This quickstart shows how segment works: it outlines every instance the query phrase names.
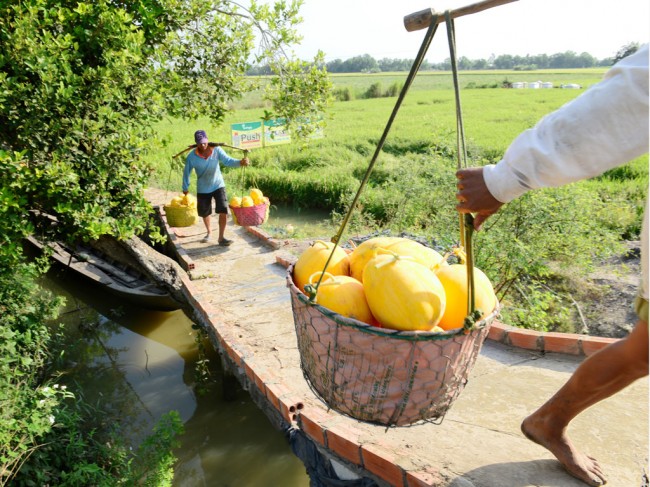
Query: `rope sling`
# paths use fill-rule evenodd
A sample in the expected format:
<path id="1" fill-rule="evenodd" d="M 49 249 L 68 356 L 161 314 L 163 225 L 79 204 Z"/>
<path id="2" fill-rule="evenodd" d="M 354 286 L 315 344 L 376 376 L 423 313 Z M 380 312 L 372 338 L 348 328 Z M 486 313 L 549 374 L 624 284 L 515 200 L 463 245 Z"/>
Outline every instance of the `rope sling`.
<path id="1" fill-rule="evenodd" d="M 404 99 L 414 80 L 438 27 L 438 14 L 434 14 L 431 22 L 405 82 L 372 157 L 367 170 L 337 233 L 331 240 L 334 244 L 332 251 L 325 263 L 324 268 L 316 284 L 311 288 L 310 301 L 315 302 L 316 294 L 318 287 L 325 276 L 327 268 L 341 239 L 362 192 L 367 183 Z M 455 24 L 450 11 L 448 9 L 444 15 L 447 28 L 450 55 L 455 96 L 457 169 L 467 168 L 467 154 L 461 104 L 456 51 L 455 32 Z M 472 245 L 473 225 L 473 217 L 470 213 L 465 215 L 459 214 L 460 246 L 465 251 L 466 261 L 468 290 L 467 295 L 467 303 L 468 315 L 464 323 L 464 329 L 470 329 L 481 316 L 475 309 L 475 299 L 474 264 Z"/>
<path id="2" fill-rule="evenodd" d="M 428 28 L 422 43 L 359 187 L 338 231 L 332 239 L 332 248 L 318 282 L 305 287 L 305 294 L 295 286 L 292 264 L 287 271 L 286 279 L 290 292 L 302 372 L 310 388 L 328 407 L 359 420 L 387 426 L 406 426 L 422 422 L 439 424 L 468 381 L 469 374 L 479 354 L 492 322 L 498 314 L 498 305 L 482 317 L 481 312 L 475 309 L 474 268 L 472 247 L 473 219 L 471 215 L 459 215 L 460 237 L 459 244 L 465 251 L 465 263 L 467 270 L 467 308 L 469 312 L 461 327 L 443 331 L 425 331 L 397 330 L 375 326 L 342 315 L 316 303 L 316 294 L 362 192 L 369 179 L 392 125 L 430 45 L 439 23 L 446 22 L 455 94 L 456 120 L 457 169 L 467 167 L 467 154 L 460 99 L 456 54 L 454 18 L 515 0 L 487 0 L 481 3 L 438 15 L 430 9 L 408 16 L 414 19 L 407 27 Z"/>

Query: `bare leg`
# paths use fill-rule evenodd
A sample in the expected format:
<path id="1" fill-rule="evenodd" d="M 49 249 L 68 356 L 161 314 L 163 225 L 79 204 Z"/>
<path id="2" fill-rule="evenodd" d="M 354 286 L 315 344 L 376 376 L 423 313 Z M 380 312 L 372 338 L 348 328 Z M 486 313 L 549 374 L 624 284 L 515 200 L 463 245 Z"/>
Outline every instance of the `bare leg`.
<path id="1" fill-rule="evenodd" d="M 227 214 L 223 213 L 219 213 L 218 215 L 219 235 L 219 241 L 223 240 L 227 222 Z"/>
<path id="2" fill-rule="evenodd" d="M 606 483 L 606 479 L 597 460 L 577 450 L 565 433 L 570 421 L 587 408 L 604 399 L 620 391 L 636 380 L 648 375 L 648 324 L 644 321 L 639 321 L 630 335 L 610 345 L 589 357 L 580 365 L 562 388 L 535 412 L 522 422 L 521 428 L 526 437 L 546 448 L 558 459 L 570 474 L 592 486 L 598 486 Z"/>
<path id="3" fill-rule="evenodd" d="M 211 216 L 209 215 L 205 217 L 202 217 L 203 219 L 204 224 L 206 228 L 207 233 L 206 237 L 209 237 L 211 234 Z"/>

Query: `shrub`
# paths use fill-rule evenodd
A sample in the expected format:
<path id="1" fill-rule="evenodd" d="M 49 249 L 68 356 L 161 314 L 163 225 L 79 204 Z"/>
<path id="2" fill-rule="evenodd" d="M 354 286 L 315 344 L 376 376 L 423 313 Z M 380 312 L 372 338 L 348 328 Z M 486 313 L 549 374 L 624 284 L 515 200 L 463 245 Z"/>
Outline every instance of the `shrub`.
<path id="1" fill-rule="evenodd" d="M 380 82 L 376 82 L 372 84 L 371 85 L 364 94 L 362 98 L 369 98 L 367 99 L 376 98 L 381 98 L 383 95 L 382 89 L 382 85 Z"/>
<path id="2" fill-rule="evenodd" d="M 354 99 L 354 95 L 350 87 L 344 87 L 342 88 L 338 88 L 333 91 L 333 96 L 335 100 L 340 101 L 350 101 Z"/>
<path id="3" fill-rule="evenodd" d="M 399 95 L 403 88 L 404 84 L 403 82 L 397 82 L 397 81 L 392 84 L 389 87 L 384 93 L 385 98 L 386 97 L 395 97 Z"/>

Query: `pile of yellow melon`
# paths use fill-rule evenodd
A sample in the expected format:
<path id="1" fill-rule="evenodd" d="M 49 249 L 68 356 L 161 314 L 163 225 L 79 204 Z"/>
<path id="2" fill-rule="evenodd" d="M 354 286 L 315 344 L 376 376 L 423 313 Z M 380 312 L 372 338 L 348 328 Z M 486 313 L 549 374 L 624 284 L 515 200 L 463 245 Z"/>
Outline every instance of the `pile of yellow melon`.
<path id="1" fill-rule="evenodd" d="M 242 197 L 235 196 L 230 199 L 229 204 L 230 208 L 243 208 L 257 206 L 265 203 L 268 204 L 270 203 L 269 198 L 265 196 L 262 191 L 256 188 L 250 190 L 249 194 Z"/>
<path id="2" fill-rule="evenodd" d="M 349 253 L 333 243 L 318 240 L 302 253 L 294 266 L 293 277 L 295 285 L 303 292 L 308 293 L 316 287 L 315 302 L 335 312 L 375 326 L 399 330 L 436 331 L 450 330 L 462 327 L 467 314 L 467 270 L 464 264 L 448 264 L 440 253 L 413 240 L 400 237 L 374 237 L 363 242 Z M 475 266 L 474 271 L 475 307 L 485 317 L 497 307 L 497 300 L 491 283 L 485 274 Z M 329 258 L 326 274 L 322 272 Z"/>
<path id="3" fill-rule="evenodd" d="M 170 202 L 169 206 L 174 207 L 179 207 L 196 208 L 196 199 L 193 195 L 189 194 L 180 195 L 172 198 Z"/>

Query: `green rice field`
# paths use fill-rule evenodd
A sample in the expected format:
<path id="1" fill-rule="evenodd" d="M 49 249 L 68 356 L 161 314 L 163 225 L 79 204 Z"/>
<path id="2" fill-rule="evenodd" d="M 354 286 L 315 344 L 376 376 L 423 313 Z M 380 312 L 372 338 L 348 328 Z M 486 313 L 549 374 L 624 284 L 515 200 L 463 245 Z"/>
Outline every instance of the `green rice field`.
<path id="1" fill-rule="evenodd" d="M 419 235 L 444 251 L 459 240 L 458 215 L 455 210 L 456 126 L 454 92 L 450 72 L 425 72 L 418 74 L 397 115 L 373 170 L 369 173 L 369 165 L 398 97 L 363 98 L 359 95 L 378 82 L 385 88 L 404 81 L 407 73 L 331 76 L 334 89 L 345 88 L 355 95 L 348 101 L 333 101 L 326 116 L 324 138 L 253 150 L 248 154 L 253 165 L 244 171 L 224 169 L 229 191 L 239 192 L 257 186 L 275 203 L 287 208 L 322 210 L 331 213 L 333 228 L 339 228 L 346 215 L 350 216 L 343 237 L 379 231 Z M 573 301 L 580 299 L 581 290 L 574 284 L 599 260 L 621 250 L 624 241 L 638 239 L 648 183 L 648 155 L 599 177 L 565 187 L 532 192 L 508 205 L 476 236 L 476 265 L 489 275 L 501 300 L 508 304 L 506 323 L 546 330 L 570 330 L 576 319 Z M 604 69 L 521 72 L 510 71 L 462 72 L 460 78 L 462 112 L 469 159 L 468 166 L 498 162 L 511 141 L 521 132 L 534 126 L 542 117 L 575 98 L 603 77 Z M 267 108 L 256 91 L 240 99 L 220 126 L 212 126 L 206 118 L 191 123 L 169 119 L 157 127 L 161 141 L 160 148 L 148 156 L 156 171 L 151 184 L 180 192 L 182 160 L 172 161 L 172 157 L 193 142 L 193 131 L 204 128 L 212 141 L 231 144 L 230 124 L 260 120 Z M 515 89 L 502 87 L 505 81 L 550 81 L 557 87 L 542 89 Z M 582 89 L 558 89 L 562 83 L 578 83 Z M 361 193 L 357 207 L 349 209 L 355 193 Z M 365 175 L 369 175 L 366 186 L 359 186 Z M 237 150 L 228 149 L 236 157 Z"/>

